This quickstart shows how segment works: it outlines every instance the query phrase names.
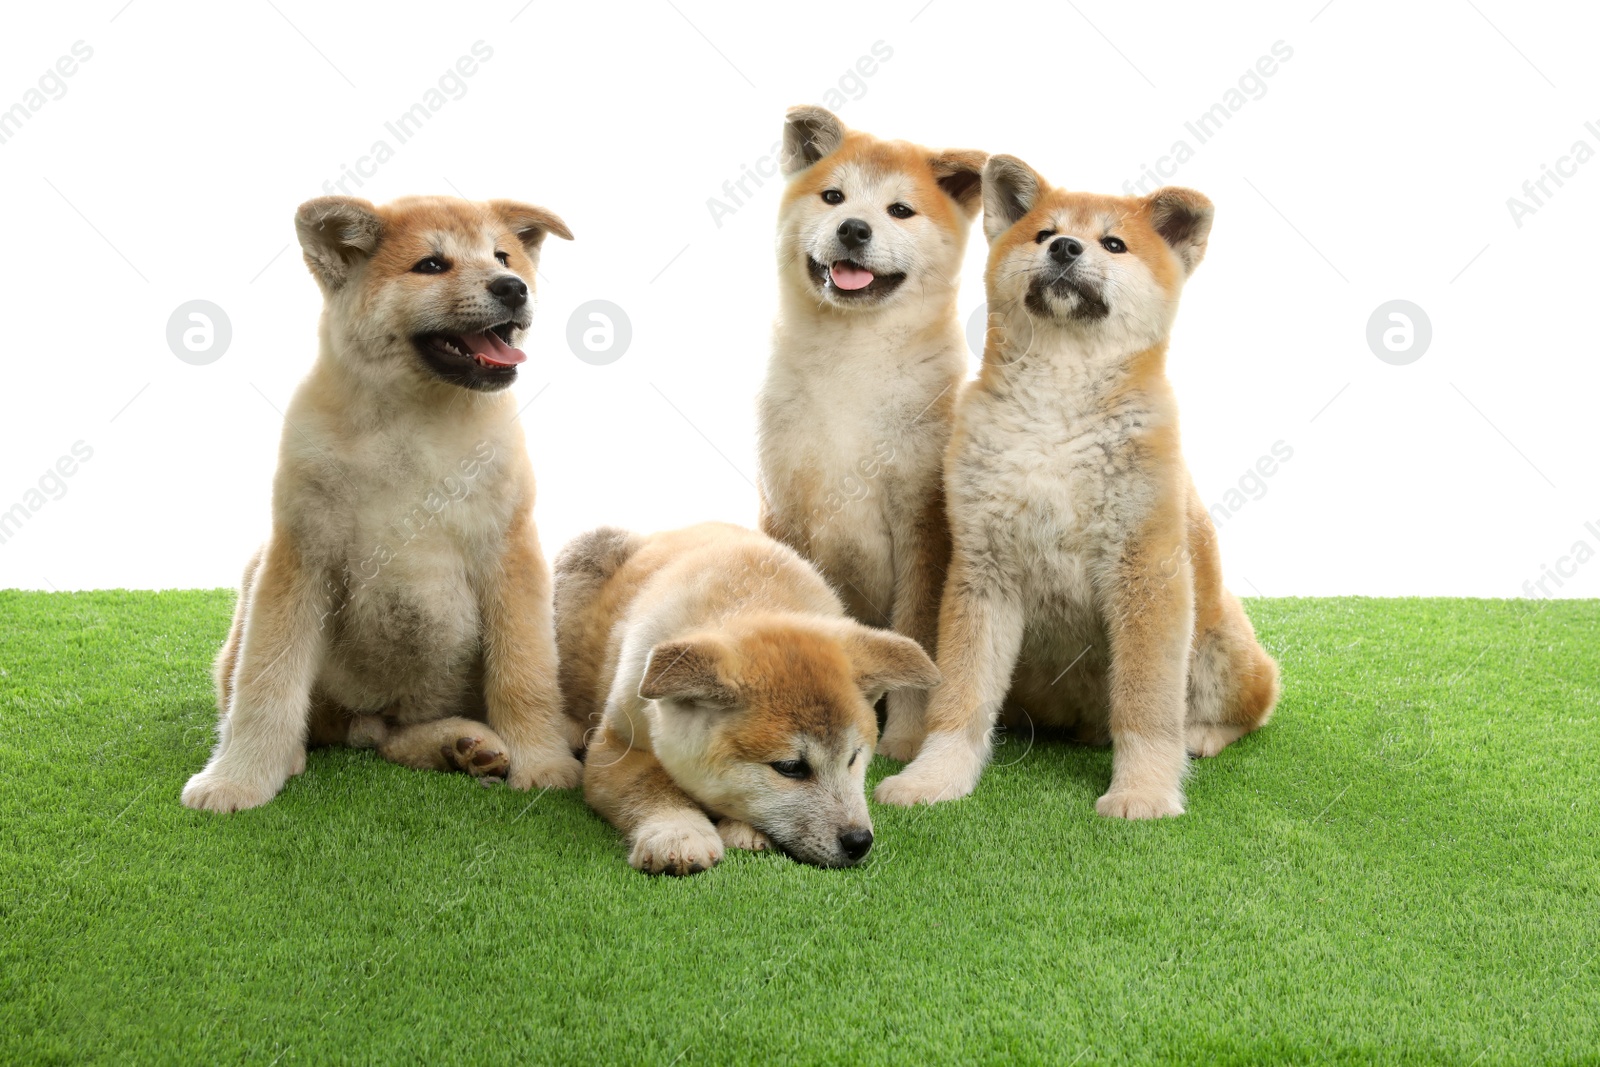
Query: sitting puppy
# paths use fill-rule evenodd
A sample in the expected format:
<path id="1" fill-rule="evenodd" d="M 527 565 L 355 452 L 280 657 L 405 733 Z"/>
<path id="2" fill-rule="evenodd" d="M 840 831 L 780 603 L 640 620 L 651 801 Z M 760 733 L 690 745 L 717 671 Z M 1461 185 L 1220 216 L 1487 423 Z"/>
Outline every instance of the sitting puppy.
<path id="1" fill-rule="evenodd" d="M 955 399 L 967 369 L 967 345 L 957 316 L 957 285 L 969 230 L 981 204 L 980 181 L 985 153 L 967 150 L 936 150 L 849 130 L 831 113 L 817 106 L 790 108 L 783 130 L 785 188 L 779 220 L 780 310 L 759 409 L 761 529 L 811 560 L 835 586 L 854 619 L 909 635 L 933 656 L 948 550 L 940 471 Z M 924 692 L 911 688 L 891 695 L 879 751 L 893 759 L 910 760 L 922 736 Z"/>
<path id="2" fill-rule="evenodd" d="M 814 568 L 785 546 L 740 526 L 711 523 L 647 537 L 605 527 L 581 536 L 562 550 L 555 563 L 555 599 L 562 686 L 568 712 L 591 727 L 584 776 L 586 801 L 628 837 L 632 866 L 651 873 L 691 874 L 715 865 L 727 846 L 757 850 L 773 845 L 797 859 L 826 867 L 859 863 L 873 843 L 863 784 L 877 734 L 873 703 L 887 691 L 935 684 L 938 671 L 914 640 L 847 620 L 840 600 Z"/>
<path id="3" fill-rule="evenodd" d="M 582 768 L 570 748 L 579 737 L 560 712 L 549 578 L 532 519 L 534 484 L 512 395 L 507 390 L 525 356 L 514 345 L 530 323 L 537 256 L 547 232 L 571 239 L 566 224 L 546 210 L 509 201 L 476 204 L 448 198 L 409 198 L 381 208 L 348 197 L 325 197 L 302 204 L 295 221 L 306 262 L 325 295 L 318 359 L 289 405 L 274 486 L 272 535 L 247 566 L 230 634 L 216 664 L 220 736 L 209 763 L 183 789 L 188 807 L 227 812 L 266 804 L 304 766 L 306 741 L 376 746 L 383 757 L 410 766 L 503 777 L 515 788 L 577 786 Z"/>
<path id="4" fill-rule="evenodd" d="M 985 227 L 991 246 L 985 281 L 992 321 L 980 376 L 962 395 L 945 469 L 953 552 L 941 610 L 938 660 L 944 681 L 929 703 L 927 737 L 915 761 L 876 790 L 879 802 L 910 805 L 962 796 L 972 791 L 990 753 L 990 728 L 1005 701 L 1037 723 L 1073 727 L 1081 739 L 1114 745 L 1111 784 L 1096 806 L 1102 815 L 1137 819 L 1182 814 L 1186 752 L 1207 757 L 1266 721 L 1276 701 L 1278 673 L 1237 601 L 1223 586 L 1213 525 L 1181 457 L 1176 400 L 1165 373 L 1168 339 L 1182 285 L 1204 255 L 1213 214 L 1209 200 L 1190 189 L 1165 188 L 1143 198 L 1095 196 L 1053 189 L 1020 159 L 991 158 L 984 175 Z"/>

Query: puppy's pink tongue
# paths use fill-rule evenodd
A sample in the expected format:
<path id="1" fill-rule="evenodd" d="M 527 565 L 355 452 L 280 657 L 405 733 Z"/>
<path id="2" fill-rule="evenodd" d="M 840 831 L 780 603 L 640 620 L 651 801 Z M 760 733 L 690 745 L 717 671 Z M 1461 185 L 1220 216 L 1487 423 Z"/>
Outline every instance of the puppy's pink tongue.
<path id="1" fill-rule="evenodd" d="M 524 352 L 508 345 L 493 331 L 485 331 L 480 333 L 462 335 L 462 339 L 474 355 L 496 365 L 509 366 L 523 363 L 527 358 Z"/>
<path id="2" fill-rule="evenodd" d="M 831 280 L 836 287 L 843 290 L 860 290 L 869 285 L 874 279 L 874 273 L 841 260 L 831 266 Z"/>

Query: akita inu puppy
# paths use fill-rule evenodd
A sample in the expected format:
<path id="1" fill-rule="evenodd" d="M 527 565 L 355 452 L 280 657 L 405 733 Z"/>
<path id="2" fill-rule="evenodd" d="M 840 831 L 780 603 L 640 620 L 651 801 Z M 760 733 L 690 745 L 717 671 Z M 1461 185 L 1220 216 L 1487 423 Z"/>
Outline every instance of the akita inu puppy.
<path id="1" fill-rule="evenodd" d="M 967 349 L 957 313 L 957 288 L 967 235 L 979 208 L 983 152 L 930 149 L 847 130 L 834 115 L 816 106 L 789 110 L 783 136 L 783 171 L 788 178 L 779 218 L 780 307 L 768 373 L 759 401 L 760 527 L 816 564 L 840 593 L 854 618 L 910 636 L 933 655 L 936 647 L 939 595 L 949 554 L 940 473 L 956 394 L 967 369 Z M 891 694 L 880 751 L 894 759 L 910 759 L 922 735 L 922 690 Z"/>
<path id="2" fill-rule="evenodd" d="M 1114 745 L 1111 784 L 1096 806 L 1102 815 L 1137 818 L 1182 814 L 1186 752 L 1207 757 L 1266 721 L 1277 697 L 1277 666 L 1259 644 L 1238 600 L 1223 587 L 1214 527 L 1180 455 L 1177 407 L 1165 370 L 1168 339 L 1182 285 L 1204 255 L 1214 210 L 1205 196 L 1169 187 L 1142 198 L 1095 196 L 1053 189 L 1019 159 L 997 155 L 984 175 L 985 230 L 991 244 L 986 277 L 991 324 L 982 370 L 960 399 L 945 472 L 954 549 L 941 610 L 938 662 L 944 679 L 928 707 L 928 735 L 914 763 L 875 790 L 880 802 L 906 805 L 963 796 L 973 789 L 990 752 L 990 727 L 1009 694 L 1008 711 L 1041 724 L 1073 727 L 1081 739 Z"/>
<path id="3" fill-rule="evenodd" d="M 568 712 L 591 728 L 584 777 L 586 801 L 628 837 L 632 866 L 651 873 L 689 874 L 714 866 L 728 847 L 760 849 L 773 845 L 797 859 L 826 867 L 859 863 L 874 841 L 863 787 L 878 728 L 872 704 L 887 691 L 935 684 L 935 665 L 913 640 L 849 620 L 837 595 L 814 569 L 789 548 L 753 531 L 718 522 L 646 537 L 605 527 L 579 536 L 555 560 L 555 599 L 563 694 Z"/>
<path id="4" fill-rule="evenodd" d="M 526 356 L 514 346 L 530 323 L 537 256 L 547 233 L 571 239 L 565 223 L 542 208 L 501 200 L 478 204 L 447 198 L 408 198 L 380 208 L 355 198 L 326 196 L 301 205 L 295 221 L 305 260 L 325 295 L 318 359 L 288 407 L 274 487 L 272 535 L 247 567 L 230 634 L 216 664 L 220 736 L 210 761 L 183 789 L 189 807 L 226 812 L 263 805 L 304 765 L 307 741 L 375 746 L 383 757 L 405 765 L 504 777 L 513 788 L 577 786 L 582 768 L 571 750 L 580 737 L 560 710 L 549 576 L 532 519 L 534 482 L 509 385 Z"/>

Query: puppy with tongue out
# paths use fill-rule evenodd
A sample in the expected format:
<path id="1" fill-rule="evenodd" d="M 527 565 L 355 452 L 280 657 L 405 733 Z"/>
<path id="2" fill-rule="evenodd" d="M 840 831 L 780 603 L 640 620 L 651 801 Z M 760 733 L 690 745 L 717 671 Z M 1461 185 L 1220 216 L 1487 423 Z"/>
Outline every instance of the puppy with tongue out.
<path id="1" fill-rule="evenodd" d="M 454 355 L 470 354 L 478 365 L 486 369 L 503 368 L 513 368 L 527 359 L 526 355 L 521 349 L 510 346 L 493 328 L 482 332 L 465 334 L 455 338 L 441 336 L 441 342 L 449 347 Z M 509 323 L 506 328 L 509 334 Z"/>
<path id="2" fill-rule="evenodd" d="M 834 288 L 850 293 L 856 293 L 869 287 L 877 279 L 872 271 L 843 259 L 831 264 L 829 278 Z"/>
<path id="3" fill-rule="evenodd" d="M 954 401 L 969 361 L 957 310 L 957 285 L 968 234 L 981 206 L 982 151 L 932 149 L 849 130 L 830 111 L 808 106 L 791 108 L 784 123 L 782 165 L 786 180 L 778 226 L 780 309 L 758 412 L 763 530 L 816 563 L 860 622 L 896 629 L 934 655 L 948 541 L 942 502 L 942 457 L 948 440 Z M 903 690 L 890 694 L 880 753 L 909 760 L 921 740 L 923 691 Z"/>
<path id="4" fill-rule="evenodd" d="M 307 746 L 339 744 L 375 749 L 381 758 L 419 769 L 460 772 L 520 789 L 574 787 L 580 780 L 582 728 L 563 716 L 558 690 L 550 578 L 533 523 L 534 480 L 510 386 L 527 357 L 517 344 L 531 321 L 537 258 L 546 235 L 572 238 L 563 220 L 543 208 L 506 200 L 475 203 L 440 197 L 407 198 L 381 207 L 351 197 L 324 197 L 302 204 L 294 219 L 306 263 L 324 295 L 317 359 L 288 406 L 275 480 L 270 534 L 246 567 L 233 624 L 216 666 L 220 726 L 210 760 L 183 788 L 183 804 L 224 813 L 264 804 L 307 765 Z"/>

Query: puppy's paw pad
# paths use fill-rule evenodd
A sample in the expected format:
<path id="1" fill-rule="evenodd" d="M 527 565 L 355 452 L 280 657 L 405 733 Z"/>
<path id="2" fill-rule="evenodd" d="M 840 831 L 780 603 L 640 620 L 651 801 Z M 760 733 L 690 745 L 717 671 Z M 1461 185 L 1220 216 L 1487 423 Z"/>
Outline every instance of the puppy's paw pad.
<path id="1" fill-rule="evenodd" d="M 1179 794 L 1150 790 L 1109 792 L 1096 801 L 1096 812 L 1105 817 L 1135 820 L 1152 819 L 1184 815 L 1185 811 Z"/>
<path id="2" fill-rule="evenodd" d="M 1199 724 L 1188 727 L 1186 734 L 1186 747 L 1191 756 L 1204 758 L 1215 756 L 1246 732 L 1243 727 L 1221 724 Z"/>
<path id="3" fill-rule="evenodd" d="M 720 861 L 724 854 L 723 841 L 707 820 L 700 818 L 699 825 L 689 820 L 677 820 L 647 825 L 638 832 L 628 861 L 635 869 L 654 874 L 688 875 L 708 869 Z"/>
<path id="4" fill-rule="evenodd" d="M 552 789 L 565 789 L 576 788 L 581 784 L 583 764 L 569 752 L 563 750 L 558 755 L 545 757 L 535 760 L 513 760 L 507 782 L 513 789 L 526 790 L 531 788 Z"/>
<path id="5" fill-rule="evenodd" d="M 717 831 L 725 847 L 753 851 L 762 851 L 771 849 L 772 843 L 766 835 L 749 824 L 736 819 L 724 818 L 717 823 Z"/>
<path id="6" fill-rule="evenodd" d="M 448 765 L 475 777 L 484 778 L 505 778 L 509 767 L 509 757 L 497 739 L 473 734 L 459 737 L 453 744 L 440 745 L 440 750 Z"/>
<path id="7" fill-rule="evenodd" d="M 256 781 L 241 781 L 203 771 L 191 778 L 182 791 L 181 800 L 186 807 L 198 810 L 227 813 L 258 807 L 266 803 L 276 795 L 279 787 L 273 784 Z"/>

